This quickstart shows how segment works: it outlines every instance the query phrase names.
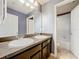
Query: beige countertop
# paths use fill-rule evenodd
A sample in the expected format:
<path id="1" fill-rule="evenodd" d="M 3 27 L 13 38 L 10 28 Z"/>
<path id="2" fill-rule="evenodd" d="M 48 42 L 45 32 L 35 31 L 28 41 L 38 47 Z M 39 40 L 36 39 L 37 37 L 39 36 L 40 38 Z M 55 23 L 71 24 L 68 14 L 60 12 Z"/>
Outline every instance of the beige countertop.
<path id="1" fill-rule="evenodd" d="M 27 46 L 15 47 L 9 47 L 9 45 L 8 45 L 10 41 L 6 42 L 4 42 L 0 43 L 0 59 L 5 59 L 15 55 L 20 53 L 36 45 L 40 43 L 49 38 L 51 38 L 51 36 L 48 36 L 48 38 L 44 39 L 41 38 L 41 40 L 39 39 L 33 38 L 32 36 L 32 38 L 34 41 L 35 42 Z"/>

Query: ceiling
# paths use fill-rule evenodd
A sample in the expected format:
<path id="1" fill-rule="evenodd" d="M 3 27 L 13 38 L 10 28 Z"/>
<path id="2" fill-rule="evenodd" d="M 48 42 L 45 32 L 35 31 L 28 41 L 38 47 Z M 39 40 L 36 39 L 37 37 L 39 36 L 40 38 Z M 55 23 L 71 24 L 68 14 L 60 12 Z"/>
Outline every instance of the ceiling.
<path id="1" fill-rule="evenodd" d="M 67 12 L 71 12 L 73 8 L 75 8 L 79 3 L 79 1 L 77 0 L 75 1 L 62 6 L 58 7 L 57 8 L 57 14 L 62 14 Z"/>
<path id="2" fill-rule="evenodd" d="M 51 0 L 36 0 L 42 5 L 48 2 L 49 1 Z"/>
<path id="3" fill-rule="evenodd" d="M 27 14 L 33 11 L 34 9 L 27 6 L 23 3 L 20 2 L 20 0 L 7 0 L 7 4 L 8 8 L 10 8 L 23 13 L 26 14 Z M 29 0 L 26 0 L 27 3 Z M 30 5 L 33 6 L 33 4 Z M 35 8 L 36 8 L 36 7 L 35 6 Z"/>
<path id="4" fill-rule="evenodd" d="M 19 1 L 21 0 L 7 0 L 7 4 L 8 8 L 10 8 L 23 13 L 25 14 L 29 14 L 31 12 L 35 9 L 39 9 L 38 8 L 37 6 L 33 9 L 30 8 L 24 4 Z M 57 3 L 63 0 L 37 0 L 39 4 L 40 3 L 42 5 L 43 5 L 48 2 L 51 1 L 53 1 L 53 4 Z M 31 1 L 33 0 L 25 0 L 26 2 Z M 30 5 L 33 6 L 33 4 Z"/>
<path id="5" fill-rule="evenodd" d="M 7 4 L 8 8 L 10 8 L 23 13 L 26 14 L 27 14 L 33 11 L 34 9 L 30 8 L 24 4 L 19 1 L 21 0 L 7 0 Z M 48 2 L 50 0 L 37 0 L 40 4 L 44 4 Z M 25 0 L 26 2 L 31 1 L 33 0 Z M 39 7 L 35 7 L 35 10 L 37 8 Z M 32 4 L 31 4 L 32 6 L 34 5 Z"/>

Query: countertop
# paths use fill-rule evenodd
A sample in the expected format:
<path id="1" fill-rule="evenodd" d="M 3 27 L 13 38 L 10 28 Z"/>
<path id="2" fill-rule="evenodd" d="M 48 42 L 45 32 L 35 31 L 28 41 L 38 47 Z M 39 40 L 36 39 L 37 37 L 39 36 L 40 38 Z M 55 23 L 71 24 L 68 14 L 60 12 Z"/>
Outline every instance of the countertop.
<path id="1" fill-rule="evenodd" d="M 0 59 L 5 59 L 15 55 L 20 53 L 36 45 L 44 41 L 44 40 L 48 40 L 46 39 L 51 38 L 51 37 L 52 36 L 48 35 L 47 34 L 48 38 L 44 39 L 41 38 L 41 39 L 42 40 L 38 39 L 31 37 L 29 37 L 35 41 L 31 44 L 27 46 L 16 47 L 12 48 L 14 47 L 9 47 L 8 45 L 10 41 L 6 42 L 4 42 L 0 43 Z"/>

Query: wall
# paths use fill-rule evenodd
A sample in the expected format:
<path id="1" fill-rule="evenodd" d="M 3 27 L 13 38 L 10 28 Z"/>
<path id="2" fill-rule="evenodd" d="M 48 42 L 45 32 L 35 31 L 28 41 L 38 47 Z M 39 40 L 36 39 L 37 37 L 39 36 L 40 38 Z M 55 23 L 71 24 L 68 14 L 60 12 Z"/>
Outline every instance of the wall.
<path id="1" fill-rule="evenodd" d="M 41 28 L 42 23 L 40 22 L 42 22 L 41 19 L 41 13 L 38 9 L 33 11 L 28 15 L 30 16 L 34 16 L 35 26 L 35 33 L 41 33 L 42 29 Z"/>
<path id="2" fill-rule="evenodd" d="M 54 17 L 54 6 L 52 2 L 50 0 L 50 2 L 44 5 L 43 4 L 42 11 L 43 11 L 42 14 L 42 32 L 45 33 L 51 33 L 54 39 L 54 26 L 55 22 Z M 54 53 L 56 53 L 55 48 L 55 38 L 54 41 L 52 39 L 53 44 L 52 42 L 52 53 L 56 54 Z M 54 45 L 54 46 L 53 47 L 53 45 Z"/>
<path id="3" fill-rule="evenodd" d="M 26 17 L 28 16 L 22 13 L 9 8 L 7 8 L 7 12 L 11 14 L 17 15 L 18 17 L 18 34 L 25 34 L 26 32 Z"/>
<path id="4" fill-rule="evenodd" d="M 36 28 L 36 32 L 41 32 L 40 29 L 42 24 L 42 32 L 53 33 L 54 32 L 54 5 L 64 0 L 50 0 L 48 3 L 45 4 L 42 6 L 42 21 L 41 21 L 41 13 L 39 11 L 37 15 L 38 15 L 35 21 L 35 24 L 36 24 L 35 26 L 36 26 L 35 28 Z M 42 23 L 41 22 L 42 22 Z"/>
<path id="5" fill-rule="evenodd" d="M 71 50 L 74 55 L 78 57 L 77 59 L 79 59 L 79 5 L 74 9 L 72 10 L 71 15 L 71 34 L 72 32 L 71 39 Z"/>
<path id="6" fill-rule="evenodd" d="M 53 15 L 54 11 L 53 8 L 55 7 L 51 6 L 53 4 L 49 3 L 47 4 L 46 4 L 41 8 L 43 8 L 42 11 L 42 32 L 45 33 L 45 32 L 48 33 L 53 33 L 54 29 L 53 30 L 54 24 L 54 19 L 53 21 L 54 17 L 53 19 L 54 13 Z M 50 6 L 50 7 L 49 8 L 49 6 Z"/>
<path id="7" fill-rule="evenodd" d="M 35 32 L 37 33 L 41 33 L 42 32 L 42 28 L 41 27 L 42 24 L 41 21 L 42 23 L 41 18 L 41 12 L 37 11 L 38 12 L 34 15 L 36 15 L 35 18 Z"/>
<path id="8" fill-rule="evenodd" d="M 45 33 L 51 33 L 53 36 L 54 38 L 54 26 L 55 22 L 54 17 L 54 6 L 53 2 L 55 1 L 50 0 L 52 1 L 50 1 L 42 6 L 42 19 L 38 19 L 37 17 L 36 24 L 36 31 L 39 32 L 40 30 L 40 32 Z M 54 43 L 52 45 L 52 53 L 55 53 L 55 49 L 56 50 L 54 46 L 53 46 L 55 42 L 55 38 L 54 41 L 52 40 Z M 40 27 L 41 28 L 41 32 L 40 29 Z M 53 50 L 54 48 L 54 52 Z M 41 26 L 41 25 L 42 25 L 43 26 Z"/>
<path id="9" fill-rule="evenodd" d="M 57 40 L 60 44 L 60 47 L 63 48 L 70 50 L 70 40 L 71 42 L 70 38 L 71 28 L 71 14 L 65 14 L 67 15 L 58 16 L 57 19 Z"/>
<path id="10" fill-rule="evenodd" d="M 55 4 L 58 4 L 56 3 L 63 1 L 61 0 L 50 0 L 50 1 L 42 6 L 42 12 L 43 10 L 42 17 L 42 32 L 45 33 L 51 33 L 53 36 L 55 38 L 55 29 L 54 31 L 55 27 L 55 16 L 54 12 L 55 14 L 54 9 Z M 56 50 L 55 52 L 56 48 L 57 47 L 53 47 L 53 45 L 56 46 L 55 41 L 56 43 L 56 39 L 54 39 L 53 43 L 54 41 L 54 44 L 52 44 L 52 53 L 55 53 L 56 56 Z M 40 19 L 37 18 L 37 23 L 35 24 L 40 26 L 41 29 L 41 22 Z M 41 30 L 39 29 L 37 29 L 35 30 L 39 32 Z M 35 27 L 38 28 L 38 27 L 39 26 Z M 54 52 L 53 50 L 54 48 Z"/>

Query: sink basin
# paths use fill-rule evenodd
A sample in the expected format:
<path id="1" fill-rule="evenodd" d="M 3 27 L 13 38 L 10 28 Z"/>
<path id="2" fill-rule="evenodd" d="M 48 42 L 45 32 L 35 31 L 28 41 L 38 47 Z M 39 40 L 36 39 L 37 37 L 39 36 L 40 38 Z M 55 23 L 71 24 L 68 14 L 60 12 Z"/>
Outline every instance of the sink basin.
<path id="1" fill-rule="evenodd" d="M 35 36 L 34 37 L 34 38 L 39 39 L 45 39 L 49 37 L 45 35 L 37 35 Z"/>
<path id="2" fill-rule="evenodd" d="M 14 40 L 10 42 L 9 42 L 8 46 L 9 44 L 9 47 L 16 47 L 27 46 L 33 43 L 35 41 L 33 39 L 27 38 L 20 38 L 22 39 Z"/>

